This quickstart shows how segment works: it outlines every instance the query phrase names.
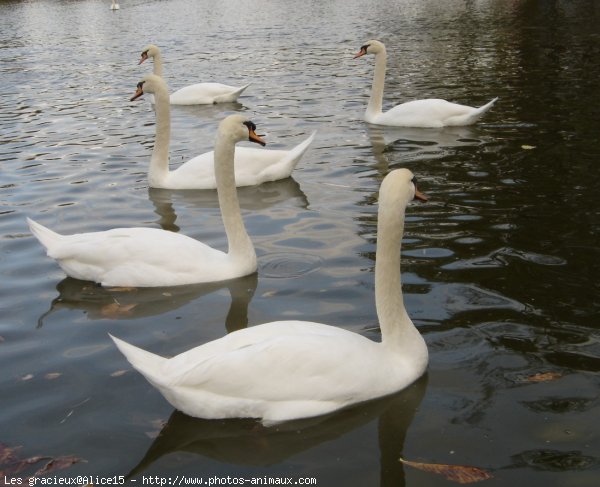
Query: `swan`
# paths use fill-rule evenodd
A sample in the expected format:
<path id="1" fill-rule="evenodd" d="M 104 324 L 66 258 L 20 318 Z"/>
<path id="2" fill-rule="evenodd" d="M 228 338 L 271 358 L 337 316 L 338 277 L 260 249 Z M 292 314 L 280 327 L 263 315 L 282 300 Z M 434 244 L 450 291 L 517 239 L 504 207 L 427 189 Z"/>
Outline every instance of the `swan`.
<path id="1" fill-rule="evenodd" d="M 112 3 L 110 9 L 113 10 L 119 10 L 120 8 L 119 4 L 115 1 L 117 0 L 112 0 Z"/>
<path id="2" fill-rule="evenodd" d="M 425 341 L 409 317 L 403 302 L 400 271 L 400 250 L 406 206 L 413 199 L 427 200 L 416 188 L 413 175 L 408 169 L 397 169 L 388 174 L 381 185 L 379 205 L 377 250 L 375 269 L 375 300 L 382 336 L 382 342 L 375 342 L 359 334 L 333 326 L 305 321 L 277 321 L 239 330 L 168 359 L 143 350 L 111 335 L 116 345 L 126 358 L 174 407 L 191 416 L 209 419 L 244 417 L 260 419 L 267 425 L 283 421 L 323 415 L 353 404 L 388 395 L 407 387 L 425 372 L 429 360 Z"/>
<path id="3" fill-rule="evenodd" d="M 170 95 L 170 103 L 174 105 L 186 105 L 209 104 L 235 102 L 249 84 L 239 87 L 235 87 L 219 83 L 198 83 L 181 88 Z M 162 57 L 160 49 L 156 45 L 150 44 L 144 48 L 141 54 L 141 58 L 138 64 L 141 64 L 149 58 L 153 58 L 153 74 L 163 77 L 162 62 Z"/>
<path id="4" fill-rule="evenodd" d="M 214 151 L 202 154 L 186 162 L 173 171 L 169 171 L 170 113 L 167 85 L 161 77 L 154 75 L 147 75 L 137 86 L 136 94 L 130 100 L 135 100 L 146 92 L 154 94 L 155 98 L 156 124 L 155 144 L 153 149 L 148 176 L 149 186 L 154 188 L 175 189 L 216 189 Z M 271 150 L 243 147 L 237 147 L 235 153 L 235 183 L 237 187 L 256 185 L 289 177 L 297 164 L 312 142 L 316 131 L 310 137 L 290 150 Z"/>
<path id="5" fill-rule="evenodd" d="M 233 167 L 235 143 L 246 139 L 264 145 L 264 141 L 255 134 L 255 125 L 242 115 L 230 115 L 220 123 L 215 144 L 215 158 L 218 198 L 229 245 L 228 253 L 214 249 L 199 241 L 180 234 L 160 229 L 146 228 L 121 228 L 98 232 L 69 235 L 60 235 L 28 218 L 30 230 L 46 249 L 49 256 L 55 259 L 67 275 L 79 279 L 97 282 L 105 286 L 146 287 L 169 286 L 220 281 L 244 276 L 256 272 L 257 264 L 255 250 L 244 226 L 240 210 L 234 179 Z"/>
<path id="6" fill-rule="evenodd" d="M 492 107 L 497 98 L 478 108 L 453 103 L 440 99 L 428 99 L 411 101 L 395 106 L 386 112 L 382 112 L 382 105 L 386 66 L 386 49 L 384 44 L 377 40 L 370 40 L 360 48 L 359 52 L 355 54 L 354 59 L 369 54 L 375 54 L 375 68 L 370 99 L 365 114 L 365 122 L 380 125 L 410 127 L 437 128 L 447 126 L 461 126 L 474 124 L 480 117 Z"/>

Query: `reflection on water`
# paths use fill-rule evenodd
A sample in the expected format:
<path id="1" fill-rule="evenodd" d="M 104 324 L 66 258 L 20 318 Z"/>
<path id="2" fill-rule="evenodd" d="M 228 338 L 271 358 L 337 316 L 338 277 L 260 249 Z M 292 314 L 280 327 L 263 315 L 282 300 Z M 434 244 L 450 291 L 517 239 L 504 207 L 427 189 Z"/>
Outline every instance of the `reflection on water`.
<path id="1" fill-rule="evenodd" d="M 307 197 L 302 191 L 299 184 L 292 177 L 255 186 L 238 188 L 238 197 L 241 210 L 259 211 L 270 207 L 279 205 L 291 199 L 298 208 L 307 208 L 309 204 Z M 191 190 L 179 191 L 155 188 L 148 188 L 148 195 L 155 208 L 155 212 L 159 217 L 158 223 L 163 229 L 178 232 L 180 227 L 176 225 L 177 216 L 174 206 L 174 201 L 178 205 L 191 206 L 195 208 L 220 208 L 215 190 Z"/>
<path id="2" fill-rule="evenodd" d="M 88 281 L 83 281 L 67 277 L 56 286 L 59 295 L 52 300 L 49 310 L 42 314 L 38 320 L 38 327 L 43 326 L 45 318 L 59 309 L 77 309 L 83 311 L 88 319 L 123 320 L 140 318 L 159 315 L 179 308 L 202 296 L 223 288 L 228 288 L 231 298 L 231 304 L 225 320 L 225 325 L 228 332 L 247 327 L 248 321 L 248 307 L 257 287 L 257 273 L 234 280 L 184 286 L 144 288 L 103 287 Z"/>
<path id="3" fill-rule="evenodd" d="M 427 341 L 430 351 L 429 384 L 404 440 L 401 413 L 386 427 L 385 415 L 357 409 L 374 420 L 347 419 L 355 425 L 322 442 L 309 442 L 330 430 L 328 421 L 303 430 L 307 440 L 295 451 L 291 434 L 284 438 L 279 460 L 253 464 L 262 444 L 236 451 L 240 463 L 227 460 L 237 449 L 225 440 L 217 445 L 224 457 L 178 453 L 155 460 L 145 471 L 278 476 L 308 473 L 324 485 L 436 485 L 446 482 L 425 472 L 400 471 L 392 433 L 381 449 L 371 433 L 378 422 L 383 433 L 396 430 L 406 458 L 427 462 L 471 464 L 498 471 L 488 485 L 526 484 L 530 487 L 597 486 L 600 445 L 597 433 L 600 339 L 598 327 L 600 257 L 598 247 L 600 170 L 599 10 L 591 0 L 482 0 L 475 2 L 424 0 L 254 2 L 251 14 L 242 0 L 219 3 L 205 0 L 126 1 L 115 15 L 104 0 L 0 1 L 0 352 L 2 407 L 0 443 L 21 446 L 31 454 L 74 454 L 88 460 L 65 473 L 121 475 L 148 449 L 146 432 L 173 412 L 160 395 L 138 375 L 117 369 L 124 364 L 106 334 L 110 332 L 158 353 L 177 353 L 222 336 L 231 329 L 282 319 L 307 319 L 342 327 L 380 340 L 373 299 L 373 272 L 379 183 L 392 168 L 409 167 L 430 201 L 409 207 L 402 250 L 402 275 L 406 308 Z M 227 245 L 215 192 L 147 190 L 147 171 L 154 140 L 155 117 L 150 104 L 128 102 L 135 84 L 151 69 L 138 63 L 140 48 L 152 41 L 169 53 L 165 68 L 171 88 L 201 82 L 252 83 L 238 104 L 172 108 L 172 166 L 213 148 L 217 124 L 227 114 L 244 111 L 268 136 L 269 148 L 284 148 L 299 135 L 319 131 L 318 141 L 287 180 L 239 190 L 243 218 L 258 253 L 258 274 L 217 286 L 115 291 L 68 279 L 27 231 L 25 216 L 37 219 L 66 234 L 133 226 L 151 226 L 184 233 L 223 250 Z M 388 51 L 384 108 L 412 99 L 441 98 L 475 105 L 500 96 L 488 118 L 473 127 L 419 130 L 369 126 L 362 121 L 372 79 L 372 66 L 351 59 L 365 38 L 381 38 Z M 189 430 L 219 435 L 218 424 L 191 421 Z M 188 441 L 185 427 L 165 435 L 173 446 Z M 234 423 L 222 430 L 249 439 L 255 432 Z M 270 431 L 260 432 L 266 444 L 281 445 Z"/>
<path id="4" fill-rule="evenodd" d="M 206 420 L 193 418 L 177 411 L 173 413 L 142 459 L 128 474 L 129 479 L 142 474 L 154 464 L 160 462 L 162 457 L 180 452 L 188 452 L 204 456 L 229 464 L 264 466 L 273 465 L 326 442 L 336 441 L 351 431 L 376 420 L 381 466 L 381 485 L 405 486 L 402 464 L 398 460 L 402 455 L 406 434 L 427 388 L 427 377 L 425 376 L 402 392 L 326 416 L 286 422 L 268 428 L 254 420 Z M 161 468 L 156 464 L 155 469 Z"/>

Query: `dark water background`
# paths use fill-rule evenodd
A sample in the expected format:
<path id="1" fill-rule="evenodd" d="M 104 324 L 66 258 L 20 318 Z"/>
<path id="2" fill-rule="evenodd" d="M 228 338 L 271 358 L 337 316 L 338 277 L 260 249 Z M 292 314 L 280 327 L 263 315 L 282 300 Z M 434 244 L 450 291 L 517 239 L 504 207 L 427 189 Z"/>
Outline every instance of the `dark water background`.
<path id="1" fill-rule="evenodd" d="M 592 0 L 384 1 L 122 1 L 120 12 L 109 11 L 110 1 L 0 1 L 0 443 L 22 446 L 20 456 L 73 454 L 87 460 L 56 474 L 124 475 L 131 471 L 152 475 L 315 477 L 320 485 L 448 486 L 444 478 L 400 465 L 398 457 L 421 462 L 475 465 L 495 475 L 481 485 L 596 486 L 600 483 L 598 287 L 600 202 L 600 4 Z M 193 420 L 178 413 L 138 374 L 133 372 L 106 336 L 109 332 L 157 353 L 173 355 L 241 327 L 294 317 L 328 323 L 380 339 L 372 296 L 377 192 L 382 177 L 395 167 L 410 167 L 431 201 L 410 207 L 403 249 L 403 276 L 406 307 L 429 344 L 431 361 L 427 376 L 402 394 L 339 414 L 265 431 L 250 421 L 213 422 Z M 152 41 L 163 49 L 166 78 L 172 90 L 194 82 L 253 83 L 236 105 L 173 108 L 172 165 L 212 148 L 217 122 L 232 111 L 247 111 L 273 148 L 291 147 L 316 129 L 319 135 L 290 180 L 240 190 L 245 221 L 259 256 L 259 275 L 216 285 L 119 292 L 66 278 L 27 230 L 26 215 L 63 233 L 101 230 L 117 226 L 161 227 L 187 234 L 224 249 L 225 242 L 214 192 L 148 191 L 146 173 L 153 141 L 154 115 L 147 101 L 129 103 L 137 82 L 151 67 L 137 64 L 141 50 Z M 380 38 L 389 48 L 384 107 L 414 98 L 439 97 L 475 106 L 500 97 L 494 109 L 475 127 L 436 130 L 375 128 L 363 123 L 374 59 L 351 57 L 370 38 Z"/>

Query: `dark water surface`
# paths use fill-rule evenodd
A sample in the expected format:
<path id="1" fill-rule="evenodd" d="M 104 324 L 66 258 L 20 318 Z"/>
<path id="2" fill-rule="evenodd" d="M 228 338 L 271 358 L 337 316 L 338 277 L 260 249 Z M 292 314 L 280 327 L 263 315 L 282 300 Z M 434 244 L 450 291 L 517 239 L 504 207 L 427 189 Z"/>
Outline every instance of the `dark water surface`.
<path id="1" fill-rule="evenodd" d="M 598 288 L 600 211 L 600 5 L 594 1 L 407 0 L 397 1 L 122 1 L 120 12 L 109 11 L 110 1 L 38 1 L 0 1 L 0 443 L 21 447 L 20 457 L 74 455 L 87 460 L 55 474 L 73 477 L 79 474 L 189 476 L 316 478 L 319 486 L 448 486 L 443 477 L 399 464 L 398 457 L 428 463 L 474 465 L 494 475 L 481 485 L 594 486 L 600 485 Z M 380 339 L 373 299 L 373 278 L 377 193 L 382 177 L 395 167 L 410 167 L 431 201 L 410 206 L 403 248 L 403 281 L 407 309 L 429 344 L 431 360 L 427 376 L 401 394 L 332 416 L 263 429 L 251 421 L 200 421 L 178 414 L 140 375 L 132 371 L 107 337 L 108 332 L 159 354 L 173 355 L 242 327 L 280 319 L 300 318 L 328 323 Z M 172 90 L 194 82 L 253 83 L 236 105 L 173 108 L 172 166 L 212 148 L 217 122 L 233 111 L 247 111 L 273 148 L 286 148 L 318 130 L 316 140 L 289 180 L 240 190 L 244 218 L 259 257 L 259 275 L 209 286 L 118 291 L 66 278 L 27 230 L 27 215 L 64 234 L 130 226 L 161 227 L 191 235 L 221 249 L 226 245 L 214 192 L 148 191 L 146 175 L 153 142 L 154 116 L 148 101 L 128 102 L 137 82 L 152 66 L 137 64 L 141 50 L 152 41 L 163 49 L 166 77 Z M 438 97 L 476 106 L 498 96 L 494 109 L 477 126 L 439 130 L 371 128 L 362 121 L 372 77 L 373 58 L 351 59 L 354 52 L 371 37 L 383 40 L 389 51 L 384 107 L 415 98 Z"/>

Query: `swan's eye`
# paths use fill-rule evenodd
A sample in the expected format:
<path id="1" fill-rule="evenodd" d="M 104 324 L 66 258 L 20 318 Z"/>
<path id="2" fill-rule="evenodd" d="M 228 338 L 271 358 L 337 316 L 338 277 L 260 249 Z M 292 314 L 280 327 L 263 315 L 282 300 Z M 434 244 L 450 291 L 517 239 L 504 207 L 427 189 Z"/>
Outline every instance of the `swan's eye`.
<path id="1" fill-rule="evenodd" d="M 256 131 L 256 125 L 251 121 L 247 121 L 242 123 L 249 129 L 253 131 Z"/>
<path id="2" fill-rule="evenodd" d="M 361 46 L 360 50 L 365 52 L 366 54 L 367 49 L 371 46 L 368 44 Z"/>
<path id="3" fill-rule="evenodd" d="M 412 177 L 411 181 L 416 187 L 417 183 L 417 179 L 414 175 L 413 178 Z"/>
<path id="4" fill-rule="evenodd" d="M 141 90 L 143 89 L 144 81 L 140 82 L 137 85 L 137 89 Z"/>

